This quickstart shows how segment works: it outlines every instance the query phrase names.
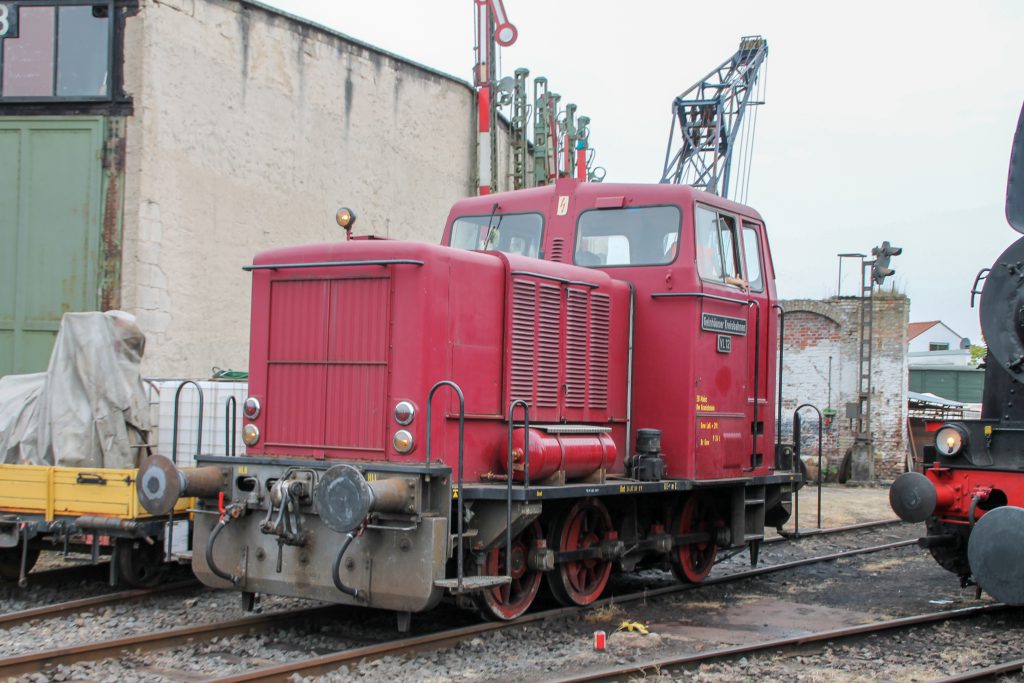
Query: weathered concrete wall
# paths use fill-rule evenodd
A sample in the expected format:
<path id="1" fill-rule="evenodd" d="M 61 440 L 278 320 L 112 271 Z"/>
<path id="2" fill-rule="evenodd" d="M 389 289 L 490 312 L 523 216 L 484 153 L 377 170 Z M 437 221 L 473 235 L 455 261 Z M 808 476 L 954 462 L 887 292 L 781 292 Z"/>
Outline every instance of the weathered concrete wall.
<path id="1" fill-rule="evenodd" d="M 256 252 L 273 246 L 342 239 L 333 214 L 343 204 L 359 214 L 355 232 L 426 241 L 438 240 L 449 207 L 456 199 L 476 192 L 475 98 L 468 84 L 319 28 L 238 0 L 143 0 L 139 14 L 128 20 L 126 43 L 126 89 L 135 100 L 136 113 L 128 122 L 122 306 L 137 315 L 149 338 L 145 371 L 151 376 L 206 376 L 211 366 L 247 368 L 250 277 L 240 269 Z"/>
<path id="2" fill-rule="evenodd" d="M 858 298 L 833 298 L 821 301 L 807 300 L 789 300 L 781 302 L 787 312 L 784 350 L 783 419 L 785 436 L 790 433 L 793 409 L 804 403 L 810 403 L 824 411 L 829 404 L 837 413 L 832 425 L 824 429 L 824 456 L 836 467 L 855 440 L 854 429 L 845 415 L 845 405 L 858 400 L 860 302 Z M 875 478 L 883 481 L 890 480 L 902 472 L 907 450 L 906 432 L 908 373 L 906 350 L 906 329 L 909 312 L 909 300 L 904 296 L 877 292 L 873 302 L 873 338 L 871 424 L 875 455 Z M 816 453 L 817 423 L 812 410 L 801 412 L 803 423 L 802 443 L 804 455 Z"/>

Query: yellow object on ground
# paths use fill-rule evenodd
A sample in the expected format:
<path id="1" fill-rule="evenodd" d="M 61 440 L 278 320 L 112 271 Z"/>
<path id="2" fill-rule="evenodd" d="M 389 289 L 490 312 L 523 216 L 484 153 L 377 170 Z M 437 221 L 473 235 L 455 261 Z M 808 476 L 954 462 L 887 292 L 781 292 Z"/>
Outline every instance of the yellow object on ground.
<path id="1" fill-rule="evenodd" d="M 648 628 L 640 622 L 630 621 L 623 621 L 616 631 L 637 632 L 647 636 L 649 633 Z"/>

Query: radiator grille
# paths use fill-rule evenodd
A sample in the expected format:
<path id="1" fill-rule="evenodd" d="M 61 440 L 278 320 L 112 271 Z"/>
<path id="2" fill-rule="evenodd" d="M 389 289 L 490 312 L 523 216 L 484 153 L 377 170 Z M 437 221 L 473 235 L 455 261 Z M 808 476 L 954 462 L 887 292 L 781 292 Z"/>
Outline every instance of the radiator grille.
<path id="1" fill-rule="evenodd" d="M 548 260 L 559 262 L 563 261 L 564 253 L 564 239 L 560 238 L 554 238 L 551 245 L 550 252 L 548 255 Z"/>
<path id="2" fill-rule="evenodd" d="M 588 296 L 585 291 L 569 290 L 567 297 L 567 332 L 566 355 L 566 407 L 581 408 L 586 405 L 587 385 L 588 336 Z"/>
<path id="3" fill-rule="evenodd" d="M 550 419 L 565 417 L 563 410 L 606 410 L 609 402 L 609 345 L 611 301 L 608 295 L 581 288 L 514 278 L 512 285 L 512 310 L 510 388 L 510 400 L 525 400 L 533 410 L 558 410 Z"/>
<path id="4" fill-rule="evenodd" d="M 516 279 L 513 284 L 511 361 L 510 394 L 512 400 L 522 400 L 533 404 L 533 386 L 535 343 L 536 298 L 536 283 Z"/>
<path id="5" fill-rule="evenodd" d="M 268 405 L 265 441 L 267 446 L 382 451 L 385 445 L 389 304 L 389 280 L 385 278 L 352 278 L 348 279 L 300 281 L 280 280 L 272 283 L 267 378 Z"/>
<path id="6" fill-rule="evenodd" d="M 591 304 L 590 315 L 590 353 L 588 375 L 588 386 L 589 408 L 606 409 L 608 405 L 608 371 L 610 322 L 611 304 L 609 296 L 602 294 L 593 294 L 590 299 Z"/>
<path id="7" fill-rule="evenodd" d="M 537 405 L 541 407 L 557 407 L 558 403 L 561 306 L 561 290 L 558 286 L 540 285 L 540 307 L 538 319 L 538 344 Z"/>

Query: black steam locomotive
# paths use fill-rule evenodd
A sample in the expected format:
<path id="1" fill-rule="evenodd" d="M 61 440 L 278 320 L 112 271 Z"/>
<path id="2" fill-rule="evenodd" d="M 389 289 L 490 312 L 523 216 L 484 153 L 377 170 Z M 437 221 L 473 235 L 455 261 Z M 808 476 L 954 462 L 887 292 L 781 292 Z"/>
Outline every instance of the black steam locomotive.
<path id="1" fill-rule="evenodd" d="M 1017 605 L 1024 604 L 1024 238 L 1020 238 L 1001 254 L 992 266 L 979 272 L 972 293 L 972 306 L 982 280 L 980 319 L 988 350 L 985 362 L 985 383 L 981 419 L 932 424 L 935 440 L 925 448 L 923 472 L 908 472 L 896 480 L 890 490 L 890 504 L 902 520 L 926 523 L 927 535 L 919 541 L 944 568 L 959 575 L 964 586 L 974 582 L 999 601 Z M 1022 108 L 1011 153 L 1006 202 L 1006 219 L 1015 230 L 1024 234 L 1024 112 Z"/>

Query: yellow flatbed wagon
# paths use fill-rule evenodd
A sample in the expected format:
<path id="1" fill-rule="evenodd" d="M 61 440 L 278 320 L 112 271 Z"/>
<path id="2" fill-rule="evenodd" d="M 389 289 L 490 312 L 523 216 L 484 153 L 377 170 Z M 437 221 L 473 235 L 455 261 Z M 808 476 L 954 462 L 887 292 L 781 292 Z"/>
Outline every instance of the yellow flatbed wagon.
<path id="1" fill-rule="evenodd" d="M 0 577 L 25 585 L 26 575 L 35 563 L 41 550 L 48 549 L 91 553 L 94 563 L 103 555 L 111 555 L 111 582 L 139 586 L 149 585 L 158 579 L 164 559 L 165 538 L 173 527 L 169 522 L 188 519 L 189 500 L 179 500 L 171 515 L 156 517 L 146 512 L 139 504 L 136 489 L 137 469 L 84 468 L 32 465 L 0 465 Z"/>

